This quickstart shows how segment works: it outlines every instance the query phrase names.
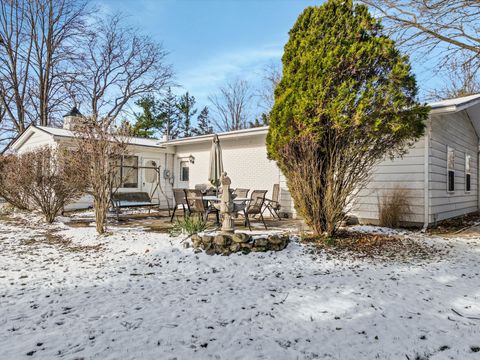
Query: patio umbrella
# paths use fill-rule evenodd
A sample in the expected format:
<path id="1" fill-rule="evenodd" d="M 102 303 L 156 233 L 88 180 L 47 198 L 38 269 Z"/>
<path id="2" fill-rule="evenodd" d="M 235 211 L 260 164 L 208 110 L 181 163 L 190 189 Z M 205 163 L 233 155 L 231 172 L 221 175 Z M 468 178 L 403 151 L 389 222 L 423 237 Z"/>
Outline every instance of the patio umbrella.
<path id="1" fill-rule="evenodd" d="M 215 186 L 217 190 L 218 195 L 218 188 L 220 184 L 220 178 L 223 171 L 222 152 L 219 139 L 215 133 L 212 143 L 210 158 L 208 180 Z"/>

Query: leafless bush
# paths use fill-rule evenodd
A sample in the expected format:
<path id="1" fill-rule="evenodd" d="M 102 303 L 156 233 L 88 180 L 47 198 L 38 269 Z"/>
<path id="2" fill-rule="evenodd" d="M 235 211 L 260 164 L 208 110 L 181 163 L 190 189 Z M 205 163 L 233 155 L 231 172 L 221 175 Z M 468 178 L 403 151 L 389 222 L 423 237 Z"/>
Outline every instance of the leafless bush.
<path id="1" fill-rule="evenodd" d="M 29 210 L 29 201 L 25 186 L 25 178 L 23 172 L 20 167 L 21 159 L 13 155 L 6 155 L 4 156 L 0 156 L 0 197 L 1 197 L 10 204 L 15 207 L 22 210 Z"/>
<path id="2" fill-rule="evenodd" d="M 0 178 L 0 194 L 11 204 L 22 209 L 39 209 L 48 223 L 52 223 L 58 214 L 63 210 L 66 205 L 75 201 L 84 193 L 87 186 L 87 181 L 75 158 L 82 154 L 63 148 L 43 147 L 18 156 L 11 155 L 2 159 L 2 174 Z"/>
<path id="3" fill-rule="evenodd" d="M 390 227 L 394 228 L 399 227 L 402 219 L 404 220 L 406 215 L 410 212 L 410 203 L 408 198 L 409 194 L 408 190 L 401 187 L 397 187 L 392 190 L 385 192 L 379 201 L 378 208 L 379 206 L 379 221 L 381 226 Z"/>
<path id="4" fill-rule="evenodd" d="M 75 132 L 75 148 L 83 153 L 82 161 L 86 169 L 85 175 L 89 180 L 90 186 L 87 192 L 93 196 L 96 221 L 96 229 L 99 234 L 105 233 L 107 225 L 107 213 L 110 203 L 113 190 L 119 181 L 118 176 L 118 171 L 117 160 L 127 153 L 128 139 L 130 132 L 128 126 L 123 126 L 119 128 L 112 126 L 107 119 L 99 120 L 94 118 L 84 119 L 83 123 L 77 125 Z"/>

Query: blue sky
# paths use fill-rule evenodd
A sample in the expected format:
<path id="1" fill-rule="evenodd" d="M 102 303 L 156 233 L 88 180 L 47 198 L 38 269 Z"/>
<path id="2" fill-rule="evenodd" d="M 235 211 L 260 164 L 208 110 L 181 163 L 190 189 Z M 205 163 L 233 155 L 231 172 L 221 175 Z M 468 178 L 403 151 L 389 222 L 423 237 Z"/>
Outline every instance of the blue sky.
<path id="1" fill-rule="evenodd" d="M 240 78 L 248 80 L 253 87 L 258 86 L 262 75 L 262 69 L 268 64 L 274 62 L 280 63 L 283 47 L 288 38 L 288 32 L 303 9 L 308 6 L 322 4 L 322 0 L 157 0 L 97 0 L 100 9 L 106 13 L 119 11 L 125 14 L 129 22 L 156 40 L 161 42 L 169 52 L 168 61 L 173 65 L 176 76 L 175 80 L 182 88 L 176 89 L 177 93 L 188 91 L 196 97 L 198 108 L 208 104 L 208 96 L 214 92 L 229 79 Z M 436 81 L 426 64 L 415 63 L 414 70 L 422 90 L 426 91 Z"/>

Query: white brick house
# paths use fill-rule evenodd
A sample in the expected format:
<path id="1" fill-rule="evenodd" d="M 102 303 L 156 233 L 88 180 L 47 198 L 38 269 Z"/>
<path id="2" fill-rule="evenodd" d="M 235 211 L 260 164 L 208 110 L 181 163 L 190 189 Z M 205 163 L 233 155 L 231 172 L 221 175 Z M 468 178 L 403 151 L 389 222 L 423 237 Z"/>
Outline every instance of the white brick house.
<path id="1" fill-rule="evenodd" d="M 363 222 L 375 223 L 378 218 L 378 202 L 383 193 L 399 186 L 409 190 L 411 212 L 406 221 L 424 226 L 449 218 L 479 210 L 478 174 L 480 122 L 480 94 L 430 104 L 432 110 L 427 123 L 426 133 L 403 158 L 383 161 L 374 171 L 370 185 L 359 194 L 351 213 Z M 209 154 L 213 134 L 182 139 L 166 141 L 132 138 L 129 147 L 130 157 L 125 164 L 144 166 L 153 161 L 163 169 L 159 190 L 155 195 L 165 207 L 172 204 L 172 188 L 190 188 L 207 181 Z M 270 195 L 274 184 L 280 184 L 281 189 L 280 200 L 283 212 L 290 215 L 296 214 L 285 179 L 275 163 L 267 159 L 265 141 L 268 130 L 267 126 L 218 134 L 223 151 L 224 168 L 231 178 L 233 187 L 268 190 Z M 74 135 L 67 127 L 71 120 L 68 115 L 65 120 L 66 128 L 60 129 L 47 127 L 31 126 L 9 146 L 9 150 L 21 153 L 39 146 L 50 145 L 67 140 Z M 124 192 L 141 191 L 148 192 L 152 188 L 144 169 L 137 169 L 126 187 L 119 190 Z M 85 198 L 75 206 L 82 207 L 91 205 L 90 199 Z"/>

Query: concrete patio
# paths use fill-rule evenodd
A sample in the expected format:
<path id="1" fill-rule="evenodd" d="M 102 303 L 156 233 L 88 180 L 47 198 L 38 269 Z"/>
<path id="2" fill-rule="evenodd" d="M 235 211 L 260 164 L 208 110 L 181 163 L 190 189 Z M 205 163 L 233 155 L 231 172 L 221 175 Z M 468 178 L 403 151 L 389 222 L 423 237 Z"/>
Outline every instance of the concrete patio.
<path id="1" fill-rule="evenodd" d="M 142 227 L 147 231 L 151 232 L 168 233 L 176 221 L 170 222 L 171 213 L 167 210 L 151 210 L 150 213 L 146 210 L 124 210 L 117 218 L 113 213 L 110 219 L 111 224 L 117 227 L 134 228 Z M 278 219 L 270 217 L 265 217 L 265 222 L 269 231 L 273 230 L 292 231 L 296 233 L 300 233 L 309 230 L 308 226 L 300 219 L 296 219 L 286 218 Z M 68 214 L 72 219 L 66 224 L 73 227 L 79 227 L 88 226 L 94 223 L 94 218 L 92 212 L 75 212 Z M 235 222 L 236 230 L 244 232 L 249 232 L 248 227 L 245 227 L 243 216 L 239 216 Z M 251 219 L 252 230 L 255 232 L 265 230 L 262 222 L 257 219 Z M 208 226 L 207 231 L 216 229 L 214 213 L 208 217 Z M 183 217 L 182 212 L 178 212 L 175 217 L 179 219 Z"/>

